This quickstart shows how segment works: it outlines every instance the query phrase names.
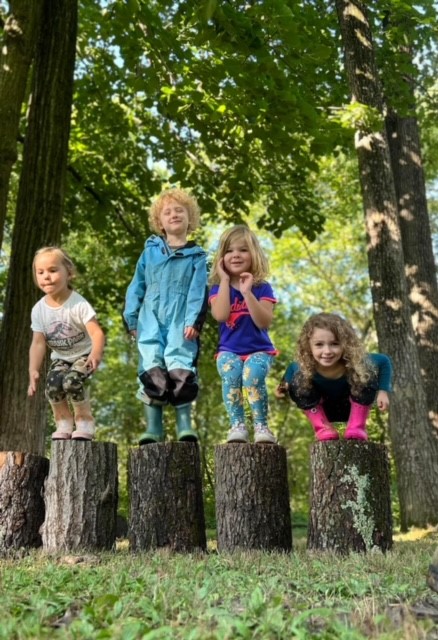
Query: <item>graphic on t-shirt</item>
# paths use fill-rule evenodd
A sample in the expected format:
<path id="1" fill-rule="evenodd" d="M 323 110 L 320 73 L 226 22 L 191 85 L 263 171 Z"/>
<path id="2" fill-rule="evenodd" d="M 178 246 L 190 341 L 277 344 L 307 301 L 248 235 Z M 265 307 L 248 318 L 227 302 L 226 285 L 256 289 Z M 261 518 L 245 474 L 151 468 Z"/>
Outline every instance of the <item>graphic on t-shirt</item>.
<path id="1" fill-rule="evenodd" d="M 74 327 L 65 322 L 54 321 L 48 328 L 46 336 L 47 343 L 49 347 L 58 351 L 67 350 L 71 349 L 71 347 L 80 342 L 85 338 L 85 331 L 79 331 Z"/>
<path id="2" fill-rule="evenodd" d="M 237 325 L 237 322 L 240 317 L 245 315 L 249 315 L 249 313 L 245 299 L 240 301 L 236 296 L 234 300 L 230 307 L 230 314 L 228 319 L 226 323 L 226 326 L 231 329 L 235 329 Z"/>

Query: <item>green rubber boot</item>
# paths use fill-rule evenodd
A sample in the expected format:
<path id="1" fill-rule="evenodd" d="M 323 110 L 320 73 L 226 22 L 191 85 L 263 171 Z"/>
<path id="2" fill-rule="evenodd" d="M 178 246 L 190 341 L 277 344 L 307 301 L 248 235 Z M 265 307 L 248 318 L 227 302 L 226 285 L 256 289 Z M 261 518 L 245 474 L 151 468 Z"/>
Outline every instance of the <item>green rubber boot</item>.
<path id="1" fill-rule="evenodd" d="M 139 441 L 139 445 L 143 445 L 153 443 L 162 442 L 164 438 L 163 429 L 163 407 L 160 405 L 146 405 L 145 403 L 144 408 L 147 425 L 147 429 Z"/>
<path id="2" fill-rule="evenodd" d="M 191 418 L 191 404 L 184 404 L 186 405 L 177 406 L 175 407 L 176 415 L 177 439 L 182 442 L 198 442 L 198 436 L 196 432 L 192 429 Z"/>

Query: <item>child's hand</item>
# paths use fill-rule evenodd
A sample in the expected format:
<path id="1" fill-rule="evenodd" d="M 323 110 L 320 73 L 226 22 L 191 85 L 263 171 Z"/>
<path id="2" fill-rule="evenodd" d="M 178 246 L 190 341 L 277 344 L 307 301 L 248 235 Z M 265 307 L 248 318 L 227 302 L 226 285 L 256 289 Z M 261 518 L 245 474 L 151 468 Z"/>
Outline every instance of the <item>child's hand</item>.
<path id="1" fill-rule="evenodd" d="M 278 399 L 283 399 L 287 397 L 288 389 L 288 383 L 284 381 L 282 381 L 277 387 L 274 392 L 275 397 Z"/>
<path id="2" fill-rule="evenodd" d="M 224 267 L 224 259 L 222 258 L 218 261 L 217 268 L 217 272 L 220 278 L 220 280 L 224 280 L 229 281 L 230 278 Z"/>
<path id="3" fill-rule="evenodd" d="M 184 332 L 184 338 L 188 340 L 195 340 L 199 335 L 199 331 L 198 331 L 193 327 L 185 327 Z"/>
<path id="4" fill-rule="evenodd" d="M 252 274 L 248 272 L 244 272 L 240 274 L 239 281 L 239 285 L 241 294 L 244 295 L 250 292 L 251 292 L 252 287 L 254 282 L 254 278 Z"/>
<path id="5" fill-rule="evenodd" d="M 28 396 L 31 397 L 35 395 L 38 383 L 39 377 L 39 372 L 37 371 L 30 371 L 29 374 Z"/>
<path id="6" fill-rule="evenodd" d="M 380 411 L 384 412 L 388 410 L 389 406 L 389 396 L 387 392 L 382 390 L 380 390 L 377 395 L 376 403 Z"/>
<path id="7" fill-rule="evenodd" d="M 97 369 L 100 364 L 101 360 L 101 357 L 91 352 L 87 359 L 85 363 L 87 370 L 91 370 L 91 372 L 93 372 Z"/>

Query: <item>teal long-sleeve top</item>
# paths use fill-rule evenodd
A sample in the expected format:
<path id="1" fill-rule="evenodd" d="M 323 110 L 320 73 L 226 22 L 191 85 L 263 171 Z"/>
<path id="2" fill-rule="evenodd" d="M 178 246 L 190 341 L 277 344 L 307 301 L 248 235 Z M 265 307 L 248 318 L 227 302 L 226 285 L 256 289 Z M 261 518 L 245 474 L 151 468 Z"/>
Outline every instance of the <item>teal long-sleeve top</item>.
<path id="1" fill-rule="evenodd" d="M 390 358 L 384 354 L 371 353 L 366 355 L 377 372 L 378 384 L 378 390 L 389 392 L 392 390 L 392 363 Z M 315 383 L 325 396 L 336 396 L 340 395 L 347 384 L 346 376 L 336 379 L 327 378 L 318 373 L 314 373 L 313 379 Z M 297 362 L 292 362 L 287 368 L 283 380 L 289 384 L 295 375 L 299 370 L 299 366 Z"/>

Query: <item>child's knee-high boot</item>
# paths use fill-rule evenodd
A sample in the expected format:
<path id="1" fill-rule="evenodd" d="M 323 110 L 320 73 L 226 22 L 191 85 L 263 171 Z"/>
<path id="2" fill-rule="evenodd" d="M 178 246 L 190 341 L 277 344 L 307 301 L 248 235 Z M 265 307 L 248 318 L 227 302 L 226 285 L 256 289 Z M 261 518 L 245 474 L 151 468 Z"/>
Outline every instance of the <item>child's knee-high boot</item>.
<path id="1" fill-rule="evenodd" d="M 177 438 L 179 441 L 192 442 L 198 442 L 198 437 L 197 433 L 193 430 L 191 420 L 191 403 L 175 407 L 176 413 L 176 418 Z"/>
<path id="2" fill-rule="evenodd" d="M 147 429 L 139 441 L 139 445 L 142 445 L 159 442 L 163 441 L 163 409 L 162 405 L 149 405 L 145 404 L 144 408 L 147 425 Z"/>
<path id="3" fill-rule="evenodd" d="M 335 440 L 339 438 L 339 434 L 331 424 L 327 418 L 321 403 L 309 410 L 304 410 L 304 413 L 311 423 L 314 429 L 317 440 L 322 441 L 331 440 Z"/>
<path id="4" fill-rule="evenodd" d="M 366 423 L 371 409 L 371 405 L 362 405 L 354 401 L 350 398 L 351 409 L 345 433 L 345 438 L 348 439 L 367 440 L 368 438 L 366 427 Z"/>

